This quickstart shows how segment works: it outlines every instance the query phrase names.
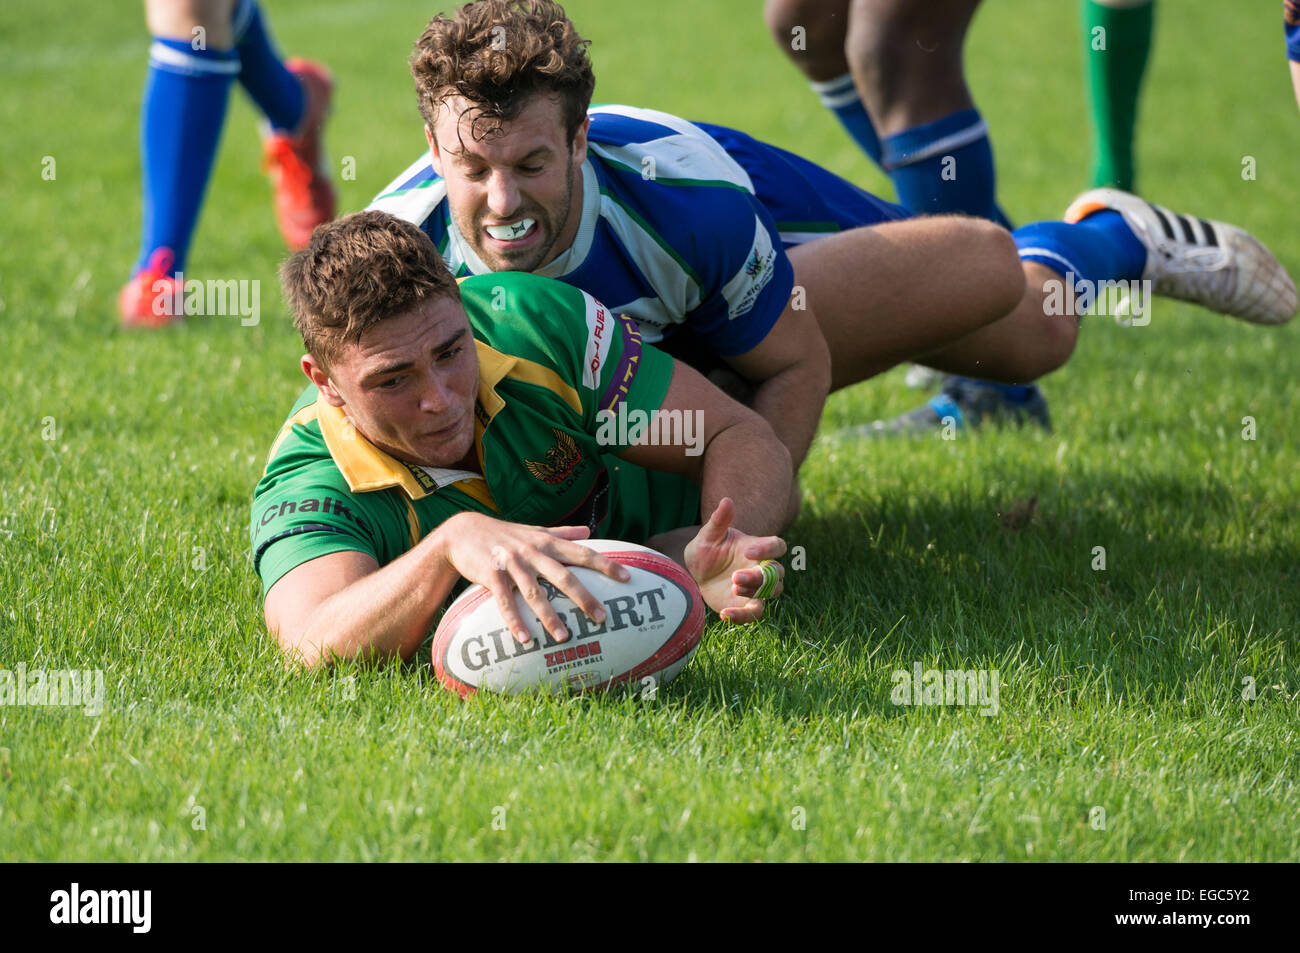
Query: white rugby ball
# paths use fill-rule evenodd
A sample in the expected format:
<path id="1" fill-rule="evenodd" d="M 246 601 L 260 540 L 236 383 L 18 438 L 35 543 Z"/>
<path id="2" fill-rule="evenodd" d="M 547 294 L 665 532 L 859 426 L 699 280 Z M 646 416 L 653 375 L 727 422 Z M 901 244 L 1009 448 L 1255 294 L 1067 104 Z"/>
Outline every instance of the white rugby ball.
<path id="1" fill-rule="evenodd" d="M 538 689 L 553 693 L 602 691 L 626 683 L 637 689 L 647 677 L 662 685 L 678 675 L 700 643 L 706 608 L 695 582 L 683 567 L 651 548 L 616 540 L 583 540 L 578 542 L 606 555 L 627 568 L 631 578 L 625 583 L 577 565 L 569 568 L 594 597 L 604 605 L 607 620 L 597 626 L 564 594 L 544 579 L 546 594 L 571 636 L 565 641 L 556 643 L 521 597 L 515 597 L 520 615 L 533 638 L 529 645 L 521 645 L 504 625 L 492 592 L 479 584 L 469 587 L 445 612 L 433 638 L 432 660 L 441 685 L 463 696 L 481 690 L 516 694 Z"/>

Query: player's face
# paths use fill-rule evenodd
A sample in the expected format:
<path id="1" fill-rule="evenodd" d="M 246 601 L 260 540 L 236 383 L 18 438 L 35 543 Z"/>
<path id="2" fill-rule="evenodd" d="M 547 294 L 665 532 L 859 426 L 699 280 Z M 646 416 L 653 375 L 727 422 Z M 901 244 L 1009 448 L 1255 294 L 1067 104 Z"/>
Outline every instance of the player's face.
<path id="1" fill-rule="evenodd" d="M 474 445 L 475 402 L 478 380 L 478 360 L 466 313 L 458 301 L 441 296 L 413 312 L 374 325 L 330 367 L 325 385 L 309 372 L 329 402 L 343 408 L 359 432 L 379 448 L 400 460 L 425 466 L 454 467 L 464 464 Z"/>
<path id="2" fill-rule="evenodd" d="M 520 115 L 480 141 L 474 139 L 472 127 L 473 112 L 466 113 L 468 104 L 458 97 L 448 101 L 439 112 L 437 126 L 431 133 L 426 129 L 435 169 L 446 181 L 449 207 L 456 226 L 486 266 L 495 271 L 534 271 L 553 260 L 573 243 L 581 216 L 581 165 L 587 149 L 586 124 L 568 145 L 559 98 L 539 95 L 530 100 Z"/>

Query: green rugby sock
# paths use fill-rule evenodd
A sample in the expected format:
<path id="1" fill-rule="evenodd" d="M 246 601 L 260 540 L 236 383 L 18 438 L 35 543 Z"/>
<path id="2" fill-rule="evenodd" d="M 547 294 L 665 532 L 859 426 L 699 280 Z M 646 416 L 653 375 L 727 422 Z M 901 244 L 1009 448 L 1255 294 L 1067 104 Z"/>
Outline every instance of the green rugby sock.
<path id="1" fill-rule="evenodd" d="M 1094 143 L 1092 177 L 1094 187 L 1109 186 L 1132 192 L 1135 184 L 1133 142 L 1139 95 L 1150 51 L 1154 16 L 1154 1 L 1136 7 L 1112 8 L 1091 0 L 1082 0 L 1081 12 L 1084 29 L 1085 59 Z M 1104 29 L 1104 49 L 1096 49 L 1103 35 L 1097 32 L 1098 28 Z"/>

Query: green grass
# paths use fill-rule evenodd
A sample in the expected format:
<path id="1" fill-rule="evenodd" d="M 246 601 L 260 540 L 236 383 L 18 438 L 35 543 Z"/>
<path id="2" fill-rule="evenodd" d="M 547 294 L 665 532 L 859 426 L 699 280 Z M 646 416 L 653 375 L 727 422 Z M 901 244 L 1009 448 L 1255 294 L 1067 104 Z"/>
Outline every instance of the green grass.
<path id="1" fill-rule="evenodd" d="M 1300 358 L 1293 329 L 1253 329 L 1190 307 L 1159 303 L 1145 329 L 1088 320 L 1073 362 L 1046 382 L 1058 430 L 888 444 L 818 443 L 804 471 L 805 510 L 787 537 L 807 558 L 768 620 L 743 629 L 712 624 L 694 663 L 654 699 L 455 699 L 422 666 L 286 675 L 262 626 L 246 531 L 250 495 L 269 444 L 300 386 L 295 337 L 273 289 L 282 252 L 259 167 L 254 113 L 237 93 L 188 271 L 194 276 L 262 280 L 262 323 L 210 317 L 166 334 L 118 332 L 113 298 L 136 251 L 139 208 L 137 135 L 146 38 L 138 16 L 87 4 L 71 31 L 57 6 L 26 1 L 0 8 L 3 243 L 0 247 L 0 351 L 11 361 L 0 391 L 0 667 L 102 669 L 108 706 L 100 718 L 63 708 L 0 707 L 0 859 L 844 859 L 1295 860 L 1300 854 L 1297 736 Z M 1272 3 L 1227 15 L 1212 0 L 1180 0 L 1178 16 L 1161 13 L 1140 141 L 1141 184 L 1156 201 L 1251 227 L 1300 273 L 1294 214 L 1300 203 L 1300 130 Z M 628 4 L 573 0 L 569 11 L 593 44 L 598 96 L 734 125 L 808 155 L 888 196 L 888 184 L 846 140 L 768 38 L 753 2 Z M 1074 4 L 990 0 L 967 48 L 972 85 L 993 130 L 1004 206 L 1019 221 L 1056 215 L 1085 183 L 1088 149 Z M 341 82 L 329 150 L 355 159 L 356 180 L 341 182 L 344 211 L 361 207 L 424 146 L 403 61 L 432 7 L 390 0 L 271 0 L 267 5 L 282 48 L 328 61 Z M 922 667 L 998 670 L 1000 711 L 891 705 L 891 672 Z M 831 399 L 828 427 L 895 413 L 917 400 L 894 373 Z M 1242 440 L 1242 417 L 1255 417 L 1259 438 Z M 1258 178 L 1242 180 L 1242 157 L 1256 157 Z M 54 181 L 40 177 L 44 155 L 58 163 Z M 1106 548 L 1106 571 L 1092 570 L 1096 546 Z"/>

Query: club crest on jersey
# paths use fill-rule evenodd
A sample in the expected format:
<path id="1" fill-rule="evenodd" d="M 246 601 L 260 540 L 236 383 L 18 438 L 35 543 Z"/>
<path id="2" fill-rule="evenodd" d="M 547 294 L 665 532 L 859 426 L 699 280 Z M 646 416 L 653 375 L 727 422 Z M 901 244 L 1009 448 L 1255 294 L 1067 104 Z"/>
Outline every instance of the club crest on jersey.
<path id="1" fill-rule="evenodd" d="M 557 440 L 556 445 L 547 450 L 545 462 L 526 460 L 525 465 L 531 475 L 549 485 L 559 484 L 569 477 L 581 462 L 581 453 L 572 435 L 558 429 L 551 428 Z"/>
<path id="2" fill-rule="evenodd" d="M 777 253 L 767 229 L 756 215 L 754 240 L 744 263 L 721 291 L 728 304 L 728 318 L 733 319 L 750 311 L 761 293 L 776 273 Z"/>

